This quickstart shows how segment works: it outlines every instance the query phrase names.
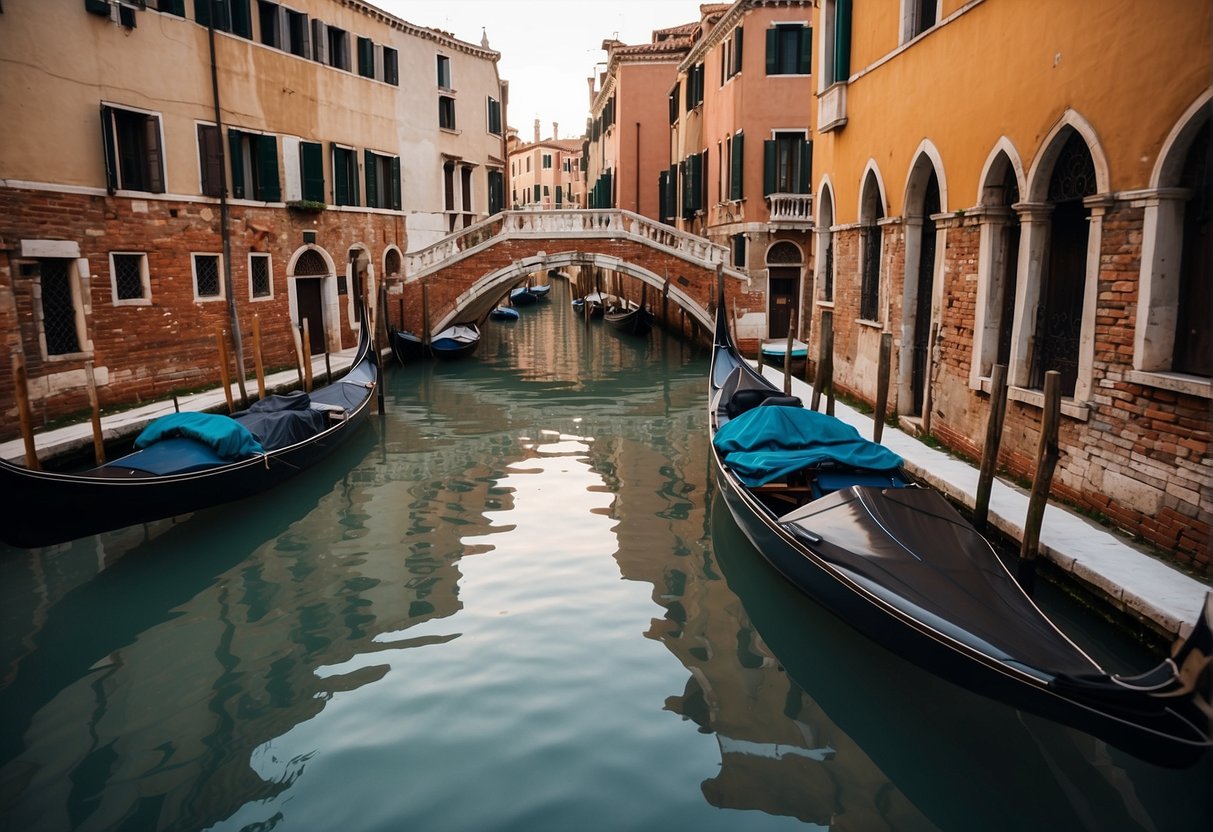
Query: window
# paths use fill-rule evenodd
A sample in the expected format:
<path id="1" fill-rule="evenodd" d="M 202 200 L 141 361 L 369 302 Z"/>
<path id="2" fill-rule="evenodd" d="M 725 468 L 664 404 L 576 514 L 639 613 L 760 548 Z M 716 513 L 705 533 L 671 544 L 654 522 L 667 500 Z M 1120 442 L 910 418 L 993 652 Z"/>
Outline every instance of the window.
<path id="1" fill-rule="evenodd" d="M 938 0 L 903 0 L 902 11 L 902 42 L 910 40 L 925 32 L 936 24 L 938 19 Z"/>
<path id="2" fill-rule="evenodd" d="M 491 215 L 501 212 L 504 207 L 504 175 L 501 170 L 491 169 L 487 173 L 487 188 L 489 205 L 488 212 Z"/>
<path id="3" fill-rule="evenodd" d="M 775 193 L 788 194 L 792 193 L 801 194 L 811 193 L 812 143 L 805 140 L 804 134 L 793 132 L 775 133 L 775 139 L 764 141 L 764 195 Z"/>
<path id="4" fill-rule="evenodd" d="M 276 3 L 258 0 L 258 15 L 261 40 L 262 44 L 276 48 L 283 48 L 284 40 L 282 28 L 284 22 L 281 7 Z"/>
<path id="5" fill-rule="evenodd" d="M 332 164 L 334 181 L 332 204 L 354 206 L 359 205 L 357 159 L 355 149 L 344 147 L 332 144 Z"/>
<path id="6" fill-rule="evenodd" d="M 359 75 L 366 78 L 375 78 L 375 46 L 371 39 L 359 36 L 357 40 L 358 70 Z"/>
<path id="7" fill-rule="evenodd" d="M 325 202 L 325 194 L 323 164 L 323 149 L 321 143 L 313 142 L 300 142 L 300 159 L 301 195 L 304 200 L 319 202 Z"/>
<path id="8" fill-rule="evenodd" d="M 147 7 L 152 9 L 182 17 L 185 17 L 185 0 L 147 0 Z"/>
<path id="9" fill-rule="evenodd" d="M 733 234 L 731 239 L 732 245 L 732 265 L 738 268 L 745 268 L 747 252 L 746 243 L 746 237 L 744 233 Z"/>
<path id="10" fill-rule="evenodd" d="M 678 123 L 680 112 L 680 83 L 675 83 L 669 96 L 669 123 L 672 125 Z"/>
<path id="11" fill-rule="evenodd" d="M 284 31 L 286 38 L 282 46 L 284 50 L 301 57 L 310 58 L 311 54 L 309 24 L 308 16 L 303 13 L 285 9 L 286 24 Z"/>
<path id="12" fill-rule="evenodd" d="M 392 47 L 383 46 L 383 79 L 386 83 L 399 86 L 398 51 Z"/>
<path id="13" fill-rule="evenodd" d="M 252 38 L 252 22 L 250 7 L 250 0 L 216 0 L 214 4 L 215 14 L 213 25 L 215 30 L 235 34 L 248 39 Z M 204 26 L 212 26 L 211 3 L 195 1 L 195 21 Z"/>
<path id="14" fill-rule="evenodd" d="M 744 162 L 744 133 L 740 131 L 733 137 L 730 156 L 729 175 L 729 200 L 740 200 L 744 197 L 743 186 Z"/>
<path id="15" fill-rule="evenodd" d="M 851 3 L 847 0 L 823 0 L 820 16 L 825 30 L 822 42 L 825 51 L 820 62 L 820 71 L 823 78 L 819 89 L 824 90 L 835 83 L 844 82 L 849 78 L 851 35 Z"/>
<path id="16" fill-rule="evenodd" d="M 452 89 L 450 61 L 449 57 L 442 55 L 437 55 L 437 84 L 440 89 Z"/>
<path id="17" fill-rule="evenodd" d="M 685 105 L 687 113 L 703 102 L 704 86 L 704 65 L 700 63 L 693 66 L 687 73 L 686 101 Z"/>
<path id="18" fill-rule="evenodd" d="M 400 169 L 399 157 L 379 154 L 368 149 L 364 151 L 367 207 L 399 210 L 401 206 Z"/>
<path id="19" fill-rule="evenodd" d="M 215 254 L 196 254 L 192 255 L 195 297 L 196 301 L 219 300 L 224 298 L 220 270 L 220 256 Z"/>
<path id="20" fill-rule="evenodd" d="M 766 31 L 766 69 L 768 75 L 808 75 L 810 71 L 812 29 L 799 24 L 778 24 Z"/>
<path id="21" fill-rule="evenodd" d="M 497 135 L 501 135 L 502 131 L 501 106 L 500 102 L 490 96 L 487 101 L 487 116 L 488 132 Z"/>
<path id="22" fill-rule="evenodd" d="M 542 169 L 552 169 L 552 155 L 548 153 L 544 153 L 542 156 Z"/>
<path id="23" fill-rule="evenodd" d="M 229 128 L 230 165 L 232 177 L 232 198 L 275 202 L 281 200 L 281 192 L 278 168 L 277 139 L 273 136 L 249 133 Z"/>
<path id="24" fill-rule="evenodd" d="M 741 71 L 743 55 L 743 27 L 738 26 L 730 37 L 725 40 L 721 48 L 721 85 Z"/>
<path id="25" fill-rule="evenodd" d="M 328 65 L 348 71 L 351 67 L 349 38 L 349 33 L 336 27 L 326 26 L 327 41 Z"/>
<path id="26" fill-rule="evenodd" d="M 43 258 L 33 262 L 21 263 L 19 269 L 21 277 L 36 279 L 40 301 L 41 325 L 47 357 L 70 355 L 80 353 L 85 339 L 80 288 L 74 259 L 68 258 Z"/>
<path id="27" fill-rule="evenodd" d="M 860 319 L 872 321 L 879 321 L 880 292 L 881 230 L 878 223 L 883 217 L 883 206 L 879 188 L 874 172 L 869 171 L 865 179 L 860 222 L 861 253 L 860 274 Z"/>
<path id="28" fill-rule="evenodd" d="M 197 128 L 201 191 L 203 195 L 213 197 L 223 197 L 225 187 L 224 172 L 224 162 L 219 128 L 217 126 L 200 124 Z"/>
<path id="29" fill-rule="evenodd" d="M 272 281 L 271 258 L 269 254 L 252 252 L 249 256 L 249 297 L 254 300 L 267 300 L 272 298 Z"/>
<path id="30" fill-rule="evenodd" d="M 456 130 L 455 105 L 455 99 L 449 96 L 439 96 L 439 125 L 441 129 Z"/>
<path id="31" fill-rule="evenodd" d="M 160 121 L 157 115 L 102 105 L 101 110 L 106 167 L 107 190 L 112 194 L 117 189 L 158 193 L 164 193 L 163 153 L 160 132 Z"/>
<path id="32" fill-rule="evenodd" d="M 148 273 L 146 253 L 111 252 L 109 257 L 110 267 L 112 301 L 114 305 L 146 305 L 150 303 L 150 283 Z"/>
<path id="33" fill-rule="evenodd" d="M 695 213 L 704 207 L 704 180 L 703 173 L 707 159 L 707 151 L 699 154 L 693 154 L 681 163 L 680 167 L 682 186 L 682 218 L 688 220 L 694 217 Z"/>

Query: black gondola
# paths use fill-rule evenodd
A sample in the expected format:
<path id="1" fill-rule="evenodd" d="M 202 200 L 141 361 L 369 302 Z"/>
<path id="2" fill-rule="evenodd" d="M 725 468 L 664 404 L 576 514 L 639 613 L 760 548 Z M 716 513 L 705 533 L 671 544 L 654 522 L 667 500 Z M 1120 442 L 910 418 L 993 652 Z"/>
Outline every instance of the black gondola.
<path id="1" fill-rule="evenodd" d="M 895 453 L 866 440 L 842 421 L 805 408 L 798 398 L 785 396 L 742 358 L 730 336 L 723 296 L 718 307 L 709 386 L 709 425 L 714 471 L 729 510 L 754 546 L 793 585 L 866 635 L 914 662 L 969 689 L 1085 731 L 1155 764 L 1179 767 L 1192 764 L 1212 746 L 1210 688 L 1213 675 L 1213 593 L 1208 594 L 1199 621 L 1159 667 L 1133 678 L 1108 673 L 1063 634 L 1024 592 L 990 546 L 938 492 L 912 482 Z"/>
<path id="2" fill-rule="evenodd" d="M 389 333 L 389 340 L 392 351 L 398 362 L 402 365 L 407 365 L 416 360 L 429 357 L 429 352 L 426 348 L 421 338 L 411 331 L 391 329 Z"/>
<path id="3" fill-rule="evenodd" d="M 606 323 L 618 331 L 639 336 L 647 335 L 651 331 L 654 318 L 652 313 L 642 303 L 638 306 L 626 301 L 621 301 L 605 311 L 603 317 Z"/>
<path id="4" fill-rule="evenodd" d="M 468 356 L 475 352 L 479 344 L 481 336 L 479 326 L 474 322 L 451 325 L 438 334 L 431 342 L 430 347 L 433 356 L 441 360 L 453 360 Z"/>
<path id="5" fill-rule="evenodd" d="M 234 416 L 204 413 L 176 413 L 151 421 L 136 440 L 133 453 L 79 473 L 37 471 L 0 461 L 0 538 L 11 545 L 26 548 L 50 545 L 93 534 L 174 516 L 250 496 L 271 488 L 327 456 L 364 422 L 378 385 L 379 369 L 369 330 L 364 321 L 355 358 L 348 373 L 334 383 L 313 391 L 269 396 Z"/>

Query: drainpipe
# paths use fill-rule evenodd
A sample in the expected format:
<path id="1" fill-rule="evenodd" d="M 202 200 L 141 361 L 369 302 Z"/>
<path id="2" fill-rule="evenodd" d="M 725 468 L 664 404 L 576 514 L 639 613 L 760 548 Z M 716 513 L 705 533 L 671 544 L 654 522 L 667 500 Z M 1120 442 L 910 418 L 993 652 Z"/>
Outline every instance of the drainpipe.
<path id="1" fill-rule="evenodd" d="M 640 173 L 641 161 L 640 148 L 641 124 L 639 121 L 635 123 L 635 155 L 636 159 L 634 176 L 635 184 L 635 212 L 640 215 L 640 199 L 641 195 L 640 188 L 641 177 Z"/>
<path id="2" fill-rule="evenodd" d="M 216 12 L 216 0 L 206 0 L 209 6 L 208 33 L 211 75 L 215 119 L 219 137 L 219 150 L 220 170 L 224 173 L 220 197 L 220 218 L 222 243 L 223 277 L 232 334 L 232 341 L 238 367 L 237 382 L 243 406 L 247 406 L 248 400 L 245 384 L 245 365 L 237 306 L 232 283 L 231 262 L 231 248 L 226 178 L 226 143 L 223 136 L 216 58 L 214 23 Z"/>

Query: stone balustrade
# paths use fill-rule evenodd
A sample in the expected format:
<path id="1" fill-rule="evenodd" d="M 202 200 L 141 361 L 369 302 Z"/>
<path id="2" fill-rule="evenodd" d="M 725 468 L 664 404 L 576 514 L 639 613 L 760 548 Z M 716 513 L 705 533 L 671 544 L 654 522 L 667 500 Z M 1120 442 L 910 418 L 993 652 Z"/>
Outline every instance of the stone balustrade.
<path id="1" fill-rule="evenodd" d="M 774 193 L 767 196 L 770 207 L 770 222 L 775 225 L 790 226 L 801 228 L 811 227 L 813 222 L 812 212 L 813 194 Z"/>

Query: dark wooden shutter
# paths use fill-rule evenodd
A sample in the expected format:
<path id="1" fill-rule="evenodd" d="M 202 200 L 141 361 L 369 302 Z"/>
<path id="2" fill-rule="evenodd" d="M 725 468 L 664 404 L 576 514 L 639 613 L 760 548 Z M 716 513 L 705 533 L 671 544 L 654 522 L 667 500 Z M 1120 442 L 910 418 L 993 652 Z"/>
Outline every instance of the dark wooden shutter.
<path id="1" fill-rule="evenodd" d="M 733 75 L 741 71 L 743 55 L 743 27 L 737 26 L 734 38 L 733 65 Z"/>
<path id="2" fill-rule="evenodd" d="M 197 23 L 203 26 L 209 26 L 211 18 L 210 0 L 195 0 L 194 4 L 195 12 L 195 19 Z"/>
<path id="3" fill-rule="evenodd" d="M 834 36 L 834 53 L 833 82 L 846 81 L 849 76 L 851 37 L 851 0 L 837 0 L 835 11 Z"/>
<path id="4" fill-rule="evenodd" d="M 102 16 L 109 17 L 110 11 L 108 0 L 84 0 L 84 6 L 86 11 L 90 13 Z"/>
<path id="5" fill-rule="evenodd" d="M 744 195 L 743 187 L 744 177 L 744 135 L 741 131 L 734 136 L 732 147 L 730 194 L 730 200 L 741 200 Z"/>
<path id="6" fill-rule="evenodd" d="M 766 71 L 767 75 L 777 74 L 778 70 L 779 40 L 779 31 L 777 27 L 771 27 L 766 30 Z"/>
<path id="7" fill-rule="evenodd" d="M 165 189 L 163 161 L 163 155 L 160 142 L 159 119 L 152 116 L 144 116 L 143 126 L 146 155 L 142 161 L 146 169 L 146 189 L 155 193 L 163 193 Z"/>
<path id="8" fill-rule="evenodd" d="M 252 39 L 252 26 L 249 0 L 227 0 L 230 6 L 231 26 L 231 32 L 247 39 Z"/>
<path id="9" fill-rule="evenodd" d="M 364 150 L 364 172 L 366 183 L 367 207 L 382 207 L 378 202 L 378 193 L 376 177 L 377 169 L 377 154 L 368 149 Z"/>
<path id="10" fill-rule="evenodd" d="M 812 192 L 812 156 L 813 146 L 811 141 L 802 141 L 800 148 L 800 164 L 797 193 L 804 194 L 808 194 Z"/>
<path id="11" fill-rule="evenodd" d="M 389 207 L 395 210 L 400 210 L 402 205 L 401 198 L 401 173 L 399 156 L 390 158 L 390 179 L 391 199 Z"/>
<path id="12" fill-rule="evenodd" d="M 222 146 L 219 128 L 214 125 L 198 125 L 198 140 L 202 193 L 211 197 L 221 197 L 224 191 Z"/>
<path id="13" fill-rule="evenodd" d="M 325 202 L 323 163 L 323 148 L 321 143 L 300 142 L 301 160 L 302 197 L 306 200 L 320 202 Z"/>
<path id="14" fill-rule="evenodd" d="M 798 73 L 804 75 L 811 74 L 812 34 L 812 28 L 805 27 L 800 30 L 798 64 Z"/>
<path id="15" fill-rule="evenodd" d="M 278 169 L 277 137 L 266 135 L 258 136 L 256 141 L 257 163 L 257 186 L 259 199 L 269 202 L 276 202 L 281 200 L 281 192 Z"/>
<path id="16" fill-rule="evenodd" d="M 764 170 L 763 191 L 764 197 L 776 191 L 776 170 L 778 151 L 776 140 L 764 140 L 763 144 L 764 152 Z"/>
<path id="17" fill-rule="evenodd" d="M 360 76 L 368 78 L 374 78 L 374 45 L 371 39 L 363 37 L 357 37 L 358 61 L 358 71 Z"/>
<path id="18" fill-rule="evenodd" d="M 114 136 L 114 127 L 112 109 L 102 104 L 100 111 L 103 139 L 103 146 L 106 188 L 108 193 L 113 194 L 117 189 L 117 155 Z"/>
<path id="19" fill-rule="evenodd" d="M 232 180 L 231 194 L 235 199 L 245 198 L 243 150 L 242 145 L 242 132 L 229 128 L 228 132 L 230 165 Z"/>
<path id="20" fill-rule="evenodd" d="M 386 83 L 393 85 L 399 85 L 398 62 L 398 54 L 396 49 L 385 46 L 383 50 L 384 74 L 384 79 Z"/>

